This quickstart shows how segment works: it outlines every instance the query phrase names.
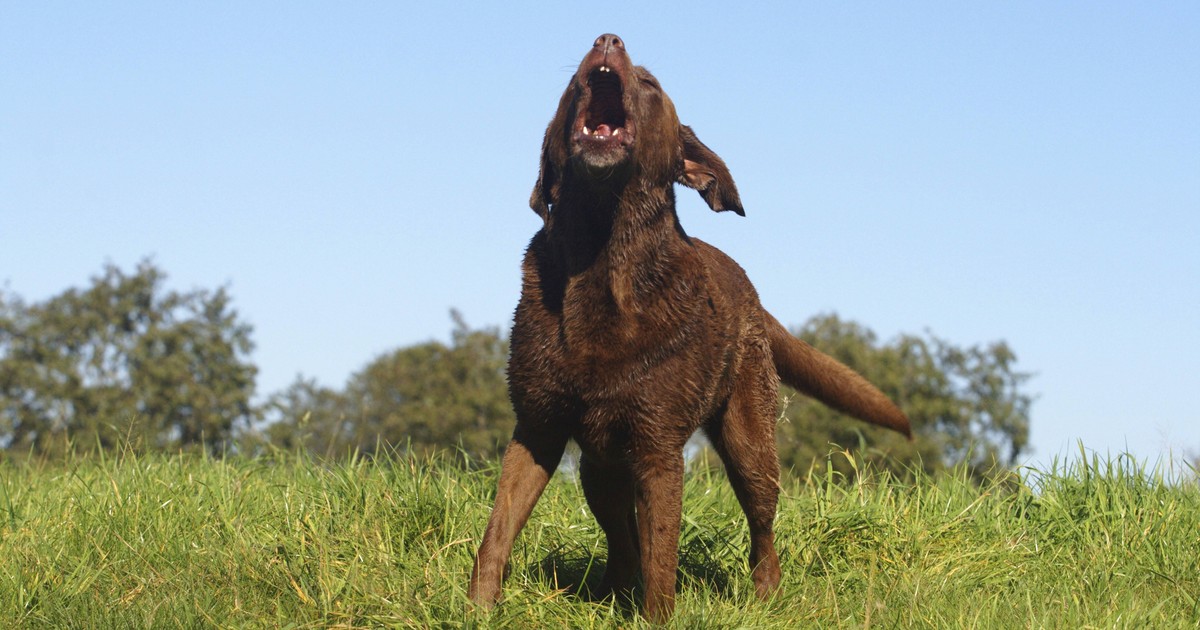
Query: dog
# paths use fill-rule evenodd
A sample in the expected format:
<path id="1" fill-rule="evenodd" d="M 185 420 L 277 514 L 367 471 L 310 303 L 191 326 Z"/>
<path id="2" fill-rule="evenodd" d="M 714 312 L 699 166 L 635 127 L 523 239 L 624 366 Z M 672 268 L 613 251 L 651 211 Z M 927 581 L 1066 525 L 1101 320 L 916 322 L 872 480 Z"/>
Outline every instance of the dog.
<path id="1" fill-rule="evenodd" d="M 658 623 L 673 614 L 680 525 L 685 442 L 702 429 L 722 461 L 751 531 L 749 561 L 757 595 L 766 599 L 778 586 L 781 571 L 772 533 L 780 482 L 774 434 L 780 380 L 840 411 L 911 436 L 909 420 L 884 394 L 846 366 L 792 336 L 762 305 L 744 271 L 720 250 L 685 233 L 675 211 L 674 183 L 697 190 L 711 210 L 744 213 L 736 186 L 723 160 L 679 121 L 672 102 L 649 70 L 633 64 L 620 37 L 605 33 L 594 42 L 565 89 L 543 139 L 539 175 L 529 203 L 545 222 L 524 253 L 522 290 L 510 339 L 509 393 L 518 420 L 504 455 L 495 503 L 471 572 L 468 598 L 486 609 L 498 601 L 511 547 L 571 440 L 580 447 L 579 475 L 587 503 L 607 538 L 608 560 L 600 588 L 603 594 L 631 590 L 640 572 L 644 591 L 643 616 Z"/>

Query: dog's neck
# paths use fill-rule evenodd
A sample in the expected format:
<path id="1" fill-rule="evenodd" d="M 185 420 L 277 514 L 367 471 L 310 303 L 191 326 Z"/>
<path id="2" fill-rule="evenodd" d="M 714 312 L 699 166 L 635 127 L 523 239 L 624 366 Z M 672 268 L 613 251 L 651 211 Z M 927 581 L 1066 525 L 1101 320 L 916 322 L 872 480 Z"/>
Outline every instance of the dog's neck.
<path id="1" fill-rule="evenodd" d="M 554 206 L 547 227 L 548 235 L 559 247 L 572 273 L 581 271 L 602 259 L 606 262 L 619 264 L 644 262 L 641 256 L 654 254 L 652 247 L 660 244 L 664 238 L 681 235 L 675 215 L 675 197 L 671 185 L 646 190 L 631 185 L 619 190 L 592 189 L 582 186 L 563 186 L 561 202 Z"/>
<path id="2" fill-rule="evenodd" d="M 551 213 L 546 230 L 568 277 L 587 276 L 606 287 L 617 307 L 624 312 L 635 303 L 638 294 L 651 287 L 676 248 L 689 242 L 675 215 L 675 199 L 672 185 L 645 188 L 631 185 L 617 190 L 605 190 L 582 183 L 563 186 L 561 199 Z"/>

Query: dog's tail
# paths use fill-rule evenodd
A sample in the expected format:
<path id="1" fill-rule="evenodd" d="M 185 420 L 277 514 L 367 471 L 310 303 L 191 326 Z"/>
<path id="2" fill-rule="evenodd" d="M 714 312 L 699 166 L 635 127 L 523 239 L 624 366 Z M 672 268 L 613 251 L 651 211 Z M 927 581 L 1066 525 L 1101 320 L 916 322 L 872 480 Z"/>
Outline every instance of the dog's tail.
<path id="1" fill-rule="evenodd" d="M 850 368 L 790 334 L 771 314 L 764 311 L 766 328 L 776 368 L 783 382 L 835 409 L 867 422 L 897 431 L 912 439 L 910 423 L 904 413 L 880 390 Z"/>

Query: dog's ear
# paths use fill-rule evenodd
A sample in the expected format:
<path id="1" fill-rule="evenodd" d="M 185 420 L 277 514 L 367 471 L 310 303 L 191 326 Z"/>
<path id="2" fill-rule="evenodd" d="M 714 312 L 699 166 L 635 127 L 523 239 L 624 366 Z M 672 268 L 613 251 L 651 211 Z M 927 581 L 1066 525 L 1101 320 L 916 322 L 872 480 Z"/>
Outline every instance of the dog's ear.
<path id="1" fill-rule="evenodd" d="M 574 97 L 573 89 L 569 86 L 561 98 L 557 112 L 547 128 L 543 139 L 538 178 L 530 198 L 530 206 L 544 221 L 548 220 L 551 207 L 559 202 L 560 181 L 567 158 L 566 130 L 569 111 L 573 107 Z"/>
<path id="2" fill-rule="evenodd" d="M 741 204 L 738 192 L 728 168 L 720 157 L 700 141 L 691 128 L 685 125 L 680 125 L 680 136 L 683 147 L 683 166 L 678 182 L 691 188 L 696 189 L 713 211 L 732 211 L 742 216 L 745 214 Z"/>
<path id="3" fill-rule="evenodd" d="M 551 204 L 557 203 L 558 195 L 558 175 L 555 167 L 548 155 L 551 149 L 549 145 L 551 141 L 550 136 L 553 130 L 553 125 L 547 129 L 543 144 L 538 176 L 529 201 L 530 206 L 544 221 L 548 220 Z"/>

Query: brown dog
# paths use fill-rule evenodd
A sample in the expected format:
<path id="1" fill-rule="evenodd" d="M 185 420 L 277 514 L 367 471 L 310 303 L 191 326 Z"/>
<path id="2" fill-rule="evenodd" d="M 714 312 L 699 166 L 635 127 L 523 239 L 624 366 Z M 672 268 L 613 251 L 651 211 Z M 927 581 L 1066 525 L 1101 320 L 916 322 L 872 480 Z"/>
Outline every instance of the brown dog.
<path id="1" fill-rule="evenodd" d="M 530 203 L 546 224 L 533 238 L 523 262 L 523 287 L 512 333 L 508 379 L 518 423 L 504 456 L 495 505 L 476 559 L 469 589 L 470 599 L 487 607 L 499 600 L 504 569 L 513 543 L 572 438 L 581 448 L 580 475 L 587 502 L 607 537 L 609 557 L 601 588 L 611 592 L 631 588 L 640 570 L 645 586 L 644 616 L 660 622 L 671 615 L 674 604 L 685 441 L 702 427 L 722 461 L 751 528 L 750 566 L 758 595 L 766 598 L 778 585 L 781 570 L 772 539 L 779 475 L 774 436 L 779 380 L 855 417 L 909 434 L 908 419 L 890 400 L 856 373 L 789 334 L 762 306 L 744 271 L 721 251 L 684 233 L 675 214 L 674 183 L 697 189 L 713 210 L 743 213 L 736 187 L 723 161 L 678 120 L 673 104 L 647 69 L 633 65 L 620 38 L 607 33 L 598 38 L 569 83 L 544 137 L 540 173 Z"/>

